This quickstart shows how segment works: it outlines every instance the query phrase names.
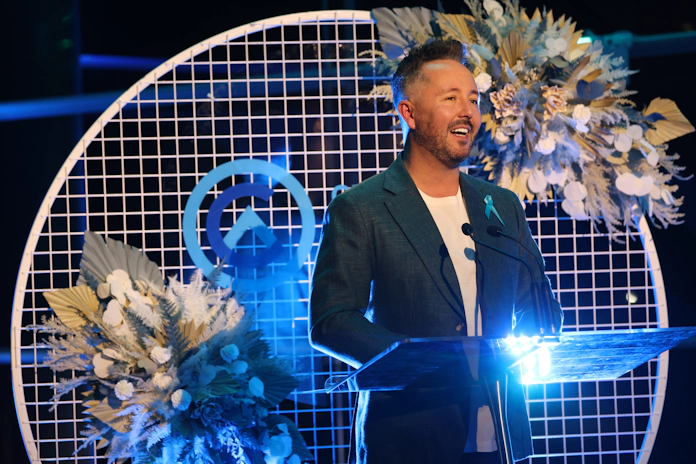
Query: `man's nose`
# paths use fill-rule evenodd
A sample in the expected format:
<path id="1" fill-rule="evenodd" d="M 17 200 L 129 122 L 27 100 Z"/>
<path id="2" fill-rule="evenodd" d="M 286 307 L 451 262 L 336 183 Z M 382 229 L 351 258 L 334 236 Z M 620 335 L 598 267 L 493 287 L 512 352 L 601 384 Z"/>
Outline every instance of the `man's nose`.
<path id="1" fill-rule="evenodd" d="M 475 110 L 476 105 L 469 101 L 470 100 L 465 99 L 462 104 L 461 104 L 458 112 L 458 116 L 461 117 L 471 118 Z"/>

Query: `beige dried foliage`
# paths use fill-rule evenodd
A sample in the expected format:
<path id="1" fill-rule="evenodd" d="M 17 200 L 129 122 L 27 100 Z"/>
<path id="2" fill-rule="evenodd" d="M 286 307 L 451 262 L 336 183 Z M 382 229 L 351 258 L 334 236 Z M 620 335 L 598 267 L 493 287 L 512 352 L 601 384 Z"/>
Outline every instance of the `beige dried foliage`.
<path id="1" fill-rule="evenodd" d="M 694 127 L 678 108 L 675 102 L 669 99 L 659 98 L 655 98 L 642 113 L 647 116 L 654 113 L 658 113 L 666 119 L 653 123 L 655 127 L 648 130 L 645 134 L 646 139 L 653 145 L 660 145 L 689 133 L 694 132 Z"/>
<path id="2" fill-rule="evenodd" d="M 43 293 L 49 305 L 63 324 L 72 329 L 77 329 L 85 325 L 99 307 L 99 302 L 93 290 L 88 285 L 81 285 L 65 289 L 61 289 Z"/>

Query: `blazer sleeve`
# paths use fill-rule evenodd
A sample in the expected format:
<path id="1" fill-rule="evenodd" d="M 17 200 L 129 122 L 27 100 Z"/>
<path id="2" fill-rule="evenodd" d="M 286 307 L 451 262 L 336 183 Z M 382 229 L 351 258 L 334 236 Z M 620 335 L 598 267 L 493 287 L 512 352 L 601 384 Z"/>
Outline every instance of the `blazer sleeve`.
<path id="1" fill-rule="evenodd" d="M 556 332 L 560 333 L 563 321 L 563 312 L 559 302 L 555 297 L 548 277 L 544 273 L 545 265 L 532 277 L 526 267 L 520 263 L 517 268 L 519 277 L 515 309 L 515 334 L 529 334 L 538 332 L 538 324 L 535 318 L 535 304 L 532 289 L 532 284 L 537 282 L 542 301 L 548 301 L 551 316 Z M 518 225 L 518 239 L 526 248 L 534 253 L 534 259 L 541 263 L 545 263 L 540 251 L 533 238 L 523 209 L 516 195 L 512 192 L 513 200 L 516 205 L 516 213 Z M 539 267 L 528 256 L 524 256 L 528 261 L 533 270 Z"/>
<path id="2" fill-rule="evenodd" d="M 309 337 L 312 346 L 354 367 L 360 366 L 398 341 L 405 338 L 369 321 L 365 316 L 369 305 L 373 275 L 374 238 L 372 234 L 372 228 L 368 228 L 359 207 L 352 196 L 347 192 L 336 197 L 329 206 L 325 215 L 322 233 L 313 276 L 309 308 Z"/>

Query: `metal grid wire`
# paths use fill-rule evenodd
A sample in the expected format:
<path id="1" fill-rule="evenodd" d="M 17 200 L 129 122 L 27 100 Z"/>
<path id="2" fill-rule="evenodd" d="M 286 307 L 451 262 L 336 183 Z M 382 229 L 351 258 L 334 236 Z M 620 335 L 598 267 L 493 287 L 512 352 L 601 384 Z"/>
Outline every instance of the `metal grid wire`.
<path id="1" fill-rule="evenodd" d="M 247 294 L 244 303 L 257 308 L 256 322 L 265 332 L 275 354 L 290 358 L 299 372 L 308 374 L 298 392 L 321 389 L 329 376 L 346 372 L 347 366 L 311 349 L 307 340 L 307 307 L 309 284 L 324 210 L 336 192 L 386 169 L 398 153 L 401 136 L 384 100 L 368 98 L 368 92 L 383 79 L 375 74 L 371 52 L 376 46 L 376 30 L 368 12 L 336 11 L 283 16 L 234 29 L 187 49 L 151 72 L 117 100 L 87 132 L 56 177 L 35 221 L 20 270 L 13 313 L 13 374 L 15 397 L 24 439 L 32 462 L 92 462 L 100 453 L 91 448 L 74 455 L 81 442 L 82 415 L 78 395 L 64 396 L 53 411 L 50 400 L 57 377 L 41 366 L 41 336 L 27 328 L 49 313 L 42 292 L 75 284 L 85 228 L 140 248 L 169 275 L 177 274 L 185 280 L 199 264 L 192 259 L 183 238 L 184 210 L 193 190 L 210 171 L 231 161 L 251 159 L 269 162 L 289 172 L 300 183 L 311 202 L 315 218 L 310 256 L 296 256 L 303 231 L 297 199 L 277 180 L 260 173 L 235 173 L 219 181 L 207 192 L 196 214 L 195 236 L 205 257 L 215 263 L 218 259 L 208 239 L 207 219 L 214 201 L 230 187 L 248 183 L 264 185 L 274 193 L 266 200 L 249 196 L 229 202 L 221 214 L 219 230 L 227 234 L 249 205 L 282 245 L 282 252 L 266 268 L 227 268 L 233 278 L 248 279 L 267 277 L 297 259 L 302 269 L 268 292 Z M 549 273 L 566 312 L 566 331 L 666 326 L 666 312 L 660 274 L 647 226 L 644 235 L 627 235 L 627 245 L 619 245 L 588 226 L 562 217 L 555 202 L 527 207 L 530 223 L 549 265 Z M 654 361 L 616 381 L 529 387 L 530 410 L 537 454 L 532 462 L 597 463 L 647 461 L 662 409 L 667 363 Z M 352 394 L 294 393 L 278 409 L 298 424 L 318 463 L 346 462 L 353 398 Z M 252 254 L 266 246 L 248 232 L 237 242 L 236 251 Z"/>

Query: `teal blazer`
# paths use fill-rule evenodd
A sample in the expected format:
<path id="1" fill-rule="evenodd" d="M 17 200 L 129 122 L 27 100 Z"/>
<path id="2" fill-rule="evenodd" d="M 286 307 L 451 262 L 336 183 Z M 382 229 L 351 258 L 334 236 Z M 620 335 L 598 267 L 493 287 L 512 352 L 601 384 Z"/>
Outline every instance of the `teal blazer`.
<path id="1" fill-rule="evenodd" d="M 387 170 L 351 188 L 333 200 L 327 210 L 313 277 L 310 305 L 310 342 L 316 348 L 355 367 L 360 366 L 401 339 L 421 337 L 466 336 L 465 317 L 460 288 L 454 268 L 439 231 L 400 156 Z M 354 416 L 350 455 L 360 463 L 458 463 L 464 448 L 468 427 L 468 395 L 462 385 L 468 381 L 466 373 L 451 373 L 433 376 L 437 384 L 395 392 L 360 392 Z M 484 337 L 505 337 L 522 327 L 534 328 L 531 285 L 534 278 L 524 265 L 489 248 L 477 246 L 477 290 L 482 316 L 482 328 Z M 490 224 L 498 226 L 541 256 L 530 232 L 521 204 L 515 193 L 461 173 L 460 184 L 474 236 L 478 240 L 534 263 L 517 244 L 508 239 L 492 237 L 485 231 Z M 507 411 L 515 460 L 521 460 L 532 454 L 530 427 L 521 387 L 514 383 L 509 385 Z M 491 213 L 487 217 L 485 199 L 489 194 L 499 215 Z M 560 306 L 555 302 L 556 328 L 562 321 Z"/>

